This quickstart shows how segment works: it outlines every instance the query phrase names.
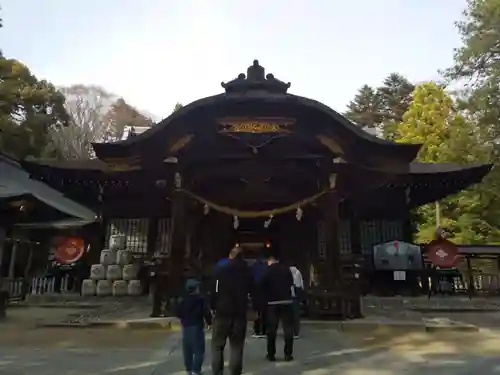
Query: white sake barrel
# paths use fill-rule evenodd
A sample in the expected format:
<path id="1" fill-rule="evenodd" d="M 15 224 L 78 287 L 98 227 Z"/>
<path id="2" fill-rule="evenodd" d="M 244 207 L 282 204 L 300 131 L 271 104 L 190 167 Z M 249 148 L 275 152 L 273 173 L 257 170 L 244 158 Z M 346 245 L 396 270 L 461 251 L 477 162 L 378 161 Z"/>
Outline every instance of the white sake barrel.
<path id="1" fill-rule="evenodd" d="M 139 267 L 137 265 L 133 264 L 128 264 L 123 266 L 123 273 L 122 271 L 123 280 L 128 280 L 126 281 L 138 279 L 137 278 L 138 270 Z"/>
<path id="2" fill-rule="evenodd" d="M 102 280 L 106 278 L 106 266 L 105 266 L 101 264 L 96 264 L 91 266 L 90 275 L 90 279 L 95 280 Z"/>
<path id="3" fill-rule="evenodd" d="M 109 280 L 100 280 L 97 282 L 96 291 L 97 296 L 107 296 L 111 295 L 112 289 L 112 282 Z"/>
<path id="4" fill-rule="evenodd" d="M 122 280 L 117 280 L 113 282 L 112 289 L 112 295 L 115 296 L 122 296 L 127 295 L 128 291 L 128 284 L 126 281 Z"/>
<path id="5" fill-rule="evenodd" d="M 126 247 L 126 236 L 124 235 L 111 235 L 110 237 L 109 244 L 109 248 L 112 250 L 124 250 Z"/>
<path id="6" fill-rule="evenodd" d="M 128 282 L 128 295 L 132 296 L 136 296 L 140 295 L 142 291 L 141 284 L 139 280 L 132 280 Z"/>
<path id="7" fill-rule="evenodd" d="M 96 281 L 91 279 L 86 279 L 84 280 L 83 280 L 81 288 L 81 295 L 84 296 L 94 296 L 96 293 Z"/>
<path id="8" fill-rule="evenodd" d="M 112 264 L 114 265 L 109 265 L 107 268 L 106 279 L 111 281 L 118 280 L 122 279 L 122 268 L 120 265 L 116 265 Z"/>
<path id="9" fill-rule="evenodd" d="M 116 253 L 116 264 L 123 265 L 129 264 L 130 263 L 132 258 L 130 252 L 126 250 L 118 250 Z"/>
<path id="10" fill-rule="evenodd" d="M 116 259 L 116 252 L 112 250 L 106 249 L 101 251 L 100 259 L 100 263 L 104 265 L 110 265 L 115 263 Z"/>

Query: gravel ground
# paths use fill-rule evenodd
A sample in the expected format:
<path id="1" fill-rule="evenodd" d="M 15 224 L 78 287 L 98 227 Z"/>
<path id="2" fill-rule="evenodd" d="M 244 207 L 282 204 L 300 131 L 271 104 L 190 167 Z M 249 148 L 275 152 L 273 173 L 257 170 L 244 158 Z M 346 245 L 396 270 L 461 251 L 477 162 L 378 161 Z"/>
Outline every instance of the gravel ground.
<path id="1" fill-rule="evenodd" d="M 370 337 L 364 335 L 350 336 L 331 330 L 316 330 L 305 328 L 303 337 L 296 341 L 295 361 L 290 363 L 281 362 L 269 363 L 263 359 L 265 344 L 264 340 L 248 338 L 245 350 L 245 375 L 295 374 L 312 375 L 406 375 L 494 374 L 500 371 L 500 334 L 488 331 L 477 334 L 451 334 L 439 336 L 413 333 L 395 337 L 374 336 Z M 35 373 L 39 375 L 97 375 L 112 374 L 123 375 L 184 374 L 179 344 L 179 334 L 145 331 L 126 331 L 86 329 L 50 329 L 25 332 L 21 341 L 17 337 L 0 335 L 0 374 L 5 375 L 25 375 Z M 208 364 L 205 373 L 211 373 Z M 279 341 L 278 356 L 282 347 Z M 206 364 L 211 362 L 207 357 Z"/>

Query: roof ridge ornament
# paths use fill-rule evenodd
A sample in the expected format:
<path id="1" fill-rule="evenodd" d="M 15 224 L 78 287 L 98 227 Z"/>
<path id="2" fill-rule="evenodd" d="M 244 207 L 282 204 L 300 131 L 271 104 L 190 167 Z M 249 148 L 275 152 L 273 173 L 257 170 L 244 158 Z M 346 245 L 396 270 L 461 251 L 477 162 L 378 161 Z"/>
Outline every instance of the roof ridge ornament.
<path id="1" fill-rule="evenodd" d="M 226 83 L 222 82 L 221 86 L 225 89 L 226 93 L 244 93 L 252 91 L 262 91 L 270 93 L 278 93 L 285 94 L 292 83 L 287 83 L 275 78 L 273 74 L 269 74 L 265 75 L 265 69 L 259 64 L 258 60 L 254 60 L 252 65 L 247 70 L 247 74 L 240 73 L 237 78 Z"/>

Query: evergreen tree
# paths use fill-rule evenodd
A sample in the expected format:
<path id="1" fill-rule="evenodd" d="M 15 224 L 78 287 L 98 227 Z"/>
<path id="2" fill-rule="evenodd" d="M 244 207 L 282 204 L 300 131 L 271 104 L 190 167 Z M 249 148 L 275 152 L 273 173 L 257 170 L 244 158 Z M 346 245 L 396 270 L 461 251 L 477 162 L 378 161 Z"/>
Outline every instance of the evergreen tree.
<path id="1" fill-rule="evenodd" d="M 392 73 L 385 78 L 381 86 L 375 89 L 367 85 L 361 87 L 353 100 L 348 104 L 348 111 L 344 114 L 358 125 L 379 129 L 386 139 L 394 139 L 394 128 L 396 124 L 402 121 L 403 116 L 411 102 L 414 85 L 408 81 L 405 77 L 397 73 Z"/>
<path id="2" fill-rule="evenodd" d="M 377 89 L 377 96 L 379 97 L 381 116 L 382 114 L 383 130 L 384 138 L 389 139 L 393 139 L 395 135 L 394 133 L 396 124 L 400 123 L 412 100 L 412 94 L 415 86 L 411 83 L 403 76 L 397 73 L 391 73 L 383 82 L 382 86 Z"/>
<path id="3" fill-rule="evenodd" d="M 359 126 L 364 126 L 372 128 L 379 126 L 381 122 L 380 109 L 380 103 L 379 98 L 375 90 L 371 86 L 365 85 L 360 88 L 353 101 L 350 102 L 348 106 L 348 111 L 346 112 L 346 116 Z"/>

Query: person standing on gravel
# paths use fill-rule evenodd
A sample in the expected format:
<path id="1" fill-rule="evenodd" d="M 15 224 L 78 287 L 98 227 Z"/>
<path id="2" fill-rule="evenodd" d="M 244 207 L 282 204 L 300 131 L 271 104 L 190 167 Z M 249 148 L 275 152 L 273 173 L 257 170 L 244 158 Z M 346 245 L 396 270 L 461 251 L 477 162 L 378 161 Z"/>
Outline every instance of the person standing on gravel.
<path id="1" fill-rule="evenodd" d="M 202 367 L 204 361 L 205 351 L 205 337 L 204 328 L 205 322 L 209 327 L 212 323 L 212 315 L 210 311 L 208 303 L 200 293 L 199 289 L 200 283 L 194 279 L 189 279 L 186 283 L 187 296 L 180 303 L 177 310 L 177 317 L 181 320 L 182 330 L 182 344 L 185 367 L 188 375 L 201 375 Z"/>
<path id="2" fill-rule="evenodd" d="M 300 271 L 296 266 L 297 265 L 293 265 L 289 268 L 292 274 L 294 284 L 292 292 L 293 297 L 294 317 L 294 322 L 293 326 L 294 338 L 295 339 L 299 338 L 300 330 L 300 321 L 301 307 L 301 303 L 304 297 L 304 286 L 303 279 L 302 275 Z"/>
<path id="3" fill-rule="evenodd" d="M 230 347 L 229 370 L 230 375 L 242 375 L 243 361 L 243 354 L 246 335 L 249 297 L 255 310 L 254 285 L 254 278 L 250 268 L 245 261 L 240 247 L 234 247 L 230 255 L 231 261 L 217 271 L 214 277 L 211 295 L 211 306 L 214 313 L 214 319 L 212 337 L 212 367 L 213 375 L 222 375 L 224 371 L 224 359 L 223 355 L 225 346 L 228 339 Z"/>
<path id="4" fill-rule="evenodd" d="M 293 342 L 294 338 L 293 327 L 294 316 L 292 291 L 294 283 L 292 274 L 289 267 L 279 262 L 276 248 L 270 251 L 268 255 L 268 267 L 262 278 L 260 285 L 260 292 L 267 303 L 267 354 L 266 358 L 270 361 L 275 362 L 277 332 L 280 321 L 281 323 L 284 336 L 284 357 L 285 361 L 293 361 Z"/>

